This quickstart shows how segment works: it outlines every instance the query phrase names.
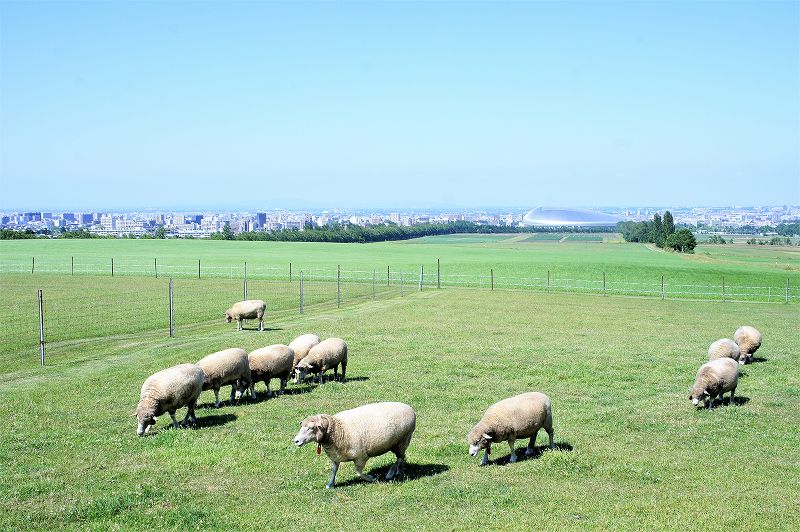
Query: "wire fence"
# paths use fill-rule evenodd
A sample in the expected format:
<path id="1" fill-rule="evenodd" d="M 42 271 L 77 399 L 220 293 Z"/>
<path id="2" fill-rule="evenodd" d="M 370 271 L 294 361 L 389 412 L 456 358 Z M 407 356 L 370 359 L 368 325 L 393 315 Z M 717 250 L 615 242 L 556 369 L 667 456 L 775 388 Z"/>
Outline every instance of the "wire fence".
<path id="1" fill-rule="evenodd" d="M 53 353 L 61 342 L 113 336 L 130 335 L 150 331 L 181 335 L 189 326 L 223 320 L 225 311 L 232 303 L 245 299 L 263 299 L 267 304 L 267 321 L 304 313 L 356 304 L 366 301 L 399 297 L 420 290 L 462 288 L 492 291 L 507 290 L 635 296 L 660 299 L 714 300 L 729 302 L 795 303 L 800 300 L 800 294 L 787 277 L 785 285 L 751 285 L 731 284 L 722 276 L 718 284 L 697 284 L 673 282 L 662 276 L 649 282 L 611 279 L 604 273 L 596 279 L 578 279 L 549 271 L 538 277 L 497 275 L 492 268 L 485 274 L 442 274 L 440 268 L 406 267 L 377 270 L 354 270 L 284 267 L 247 263 L 236 266 L 203 265 L 201 260 L 193 267 L 154 260 L 147 271 L 142 259 L 110 260 L 102 269 L 98 261 L 30 260 L 0 259 L 0 295 L 5 303 L 0 310 L 0 354 L 31 353 L 44 348 L 43 340 Z M 39 290 L 42 298 L 40 313 Z"/>

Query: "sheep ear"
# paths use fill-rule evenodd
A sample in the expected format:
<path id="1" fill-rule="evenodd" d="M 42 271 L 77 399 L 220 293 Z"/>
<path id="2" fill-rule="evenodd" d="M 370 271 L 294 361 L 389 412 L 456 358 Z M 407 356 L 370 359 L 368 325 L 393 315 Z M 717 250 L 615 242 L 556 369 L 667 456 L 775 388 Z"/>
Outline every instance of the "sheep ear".
<path id="1" fill-rule="evenodd" d="M 704 389 L 703 391 L 703 395 L 710 395 L 708 391 L 706 390 L 708 389 Z"/>
<path id="2" fill-rule="evenodd" d="M 485 433 L 483 433 L 482 436 L 484 438 L 487 440 L 489 440 L 493 439 L 493 436 L 489 434 Z"/>

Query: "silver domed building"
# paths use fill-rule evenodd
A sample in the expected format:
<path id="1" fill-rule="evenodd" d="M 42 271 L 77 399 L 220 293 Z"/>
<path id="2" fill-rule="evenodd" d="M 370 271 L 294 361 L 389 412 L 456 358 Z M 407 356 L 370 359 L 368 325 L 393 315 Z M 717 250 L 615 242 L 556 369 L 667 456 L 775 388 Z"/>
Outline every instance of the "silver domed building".
<path id="1" fill-rule="evenodd" d="M 547 207 L 539 207 L 527 212 L 523 218 L 523 222 L 524 226 L 546 227 L 614 227 L 621 219 L 618 217 L 599 212 L 582 209 L 552 208 Z"/>

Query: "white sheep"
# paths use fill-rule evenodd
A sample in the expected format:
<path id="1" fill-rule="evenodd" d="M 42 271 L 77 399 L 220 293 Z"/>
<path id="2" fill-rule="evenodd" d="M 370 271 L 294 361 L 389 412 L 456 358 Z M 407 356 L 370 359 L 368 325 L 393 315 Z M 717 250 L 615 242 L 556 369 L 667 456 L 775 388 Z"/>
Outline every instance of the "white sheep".
<path id="1" fill-rule="evenodd" d="M 481 465 L 487 465 L 492 443 L 508 441 L 510 449 L 510 462 L 517 462 L 514 445 L 517 439 L 530 438 L 525 455 L 530 456 L 534 454 L 536 437 L 540 428 L 544 427 L 549 436 L 549 448 L 554 449 L 551 402 L 548 396 L 539 392 L 529 392 L 501 400 L 488 408 L 479 422 L 468 434 L 469 452 L 471 456 L 476 456 L 481 449 L 485 450 Z"/>
<path id="2" fill-rule="evenodd" d="M 263 381 L 267 389 L 267 396 L 271 395 L 269 384 L 272 378 L 276 378 L 280 379 L 280 387 L 279 394 L 283 393 L 290 375 L 294 358 L 294 351 L 288 346 L 280 344 L 276 344 L 258 349 L 248 354 L 248 358 L 252 381 L 254 383 Z"/>
<path id="3" fill-rule="evenodd" d="M 198 361 L 197 365 L 201 367 L 205 373 L 205 378 L 202 389 L 203 391 L 213 389 L 215 396 L 215 407 L 220 408 L 219 391 L 222 386 L 231 384 L 231 401 L 240 399 L 244 388 L 249 387 L 251 396 L 255 397 L 253 381 L 251 376 L 247 354 L 244 350 L 237 348 L 232 348 L 213 353 Z"/>
<path id="4" fill-rule="evenodd" d="M 264 331 L 263 321 L 263 317 L 265 313 L 266 305 L 263 300 L 247 300 L 236 303 L 224 313 L 227 323 L 231 323 L 233 320 L 237 320 L 237 331 L 242 331 L 242 319 L 259 319 L 259 331 Z"/>
<path id="5" fill-rule="evenodd" d="M 312 347 L 307 356 L 300 361 L 296 367 L 296 382 L 302 382 L 305 378 L 307 374 L 319 374 L 319 383 L 322 384 L 324 373 L 330 369 L 334 369 L 334 378 L 338 380 L 338 368 L 340 364 L 342 369 L 341 376 L 341 381 L 344 383 L 348 358 L 348 349 L 344 340 L 337 338 L 329 338 Z"/>
<path id="6" fill-rule="evenodd" d="M 196 419 L 194 409 L 201 392 L 205 378 L 204 372 L 199 366 L 192 364 L 183 364 L 159 371 L 147 378 L 141 388 L 140 399 L 135 414 L 138 422 L 137 433 L 140 437 L 148 432 L 156 424 L 158 416 L 165 412 L 170 414 L 175 428 L 179 427 L 175 414 L 176 410 L 184 406 L 188 407 L 187 415 L 181 424 L 185 426 L 189 421 L 193 423 Z"/>
<path id="7" fill-rule="evenodd" d="M 708 349 L 708 356 L 709 360 L 727 357 L 740 362 L 740 349 L 738 345 L 733 341 L 729 339 L 720 339 L 711 344 Z"/>
<path id="8" fill-rule="evenodd" d="M 354 461 L 357 477 L 371 482 L 377 480 L 372 476 L 363 472 L 364 466 L 369 458 L 382 455 L 390 451 L 395 454 L 397 461 L 386 474 L 386 479 L 390 480 L 402 474 L 407 449 L 416 426 L 416 414 L 410 406 L 399 402 L 383 402 L 369 404 L 333 415 L 322 414 L 311 416 L 302 421 L 300 430 L 293 441 L 299 448 L 312 441 L 317 443 L 317 453 L 323 448 L 333 464 L 332 475 L 325 488 L 333 488 L 340 462 Z"/>
<path id="9" fill-rule="evenodd" d="M 291 374 L 294 375 L 297 364 L 307 355 L 311 348 L 320 343 L 320 337 L 314 334 L 304 334 L 294 339 L 288 346 L 294 350 L 294 358 L 291 371 Z M 294 382 L 299 383 L 299 382 L 296 378 Z"/>
<path id="10" fill-rule="evenodd" d="M 753 354 L 760 348 L 762 341 L 762 335 L 758 330 L 751 326 L 742 326 L 737 329 L 734 334 L 734 340 L 741 349 L 740 363 L 751 363 L 753 359 Z"/>
<path id="11" fill-rule="evenodd" d="M 739 365 L 735 360 L 726 357 L 709 361 L 701 366 L 698 371 L 689 398 L 696 407 L 703 398 L 707 409 L 711 409 L 715 397 L 722 397 L 724 393 L 730 391 L 730 403 L 733 404 L 735 390 L 738 384 L 739 372 Z"/>

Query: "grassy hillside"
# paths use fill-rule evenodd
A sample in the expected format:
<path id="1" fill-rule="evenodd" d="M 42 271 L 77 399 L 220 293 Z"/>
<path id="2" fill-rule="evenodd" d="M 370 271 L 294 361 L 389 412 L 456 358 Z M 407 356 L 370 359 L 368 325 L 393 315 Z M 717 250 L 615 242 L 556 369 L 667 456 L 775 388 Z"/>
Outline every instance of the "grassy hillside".
<path id="1" fill-rule="evenodd" d="M 441 529 L 511 528 L 524 529 L 646 528 L 697 529 L 798 529 L 800 384 L 797 372 L 800 320 L 795 306 L 649 300 L 450 289 L 428 292 L 270 322 L 271 331 L 238 333 L 221 323 L 194 326 L 180 338 L 170 339 L 160 332 L 64 341 L 48 368 L 4 369 L 0 379 L 0 416 L 6 422 L 0 447 L 0 529 L 148 528 Z M 164 416 L 150 437 L 136 438 L 133 411 L 142 381 L 153 371 L 235 345 L 247 349 L 288 340 L 308 331 L 345 338 L 352 349 L 347 382 L 295 387 L 284 397 L 211 409 L 213 393 L 204 392 L 196 430 L 171 430 Z M 311 448 L 293 449 L 292 439 L 305 415 L 330 413 L 381 399 L 411 403 L 418 413 L 418 428 L 409 450 L 408 478 L 401 482 L 368 484 L 355 480 L 352 463 L 341 466 L 336 490 L 324 490 L 331 464 Z M 527 390 L 540 390 L 552 396 L 557 450 L 507 465 L 508 446 L 496 445 L 488 468 L 468 456 L 465 434 L 493 401 Z M 729 335 L 742 323 L 755 324 L 765 335 L 758 362 L 745 368 L 734 405 L 723 405 L 710 412 L 693 409 L 686 395 L 710 342 Z M 391 460 L 386 456 L 369 461 L 367 471 L 384 474 Z"/>

